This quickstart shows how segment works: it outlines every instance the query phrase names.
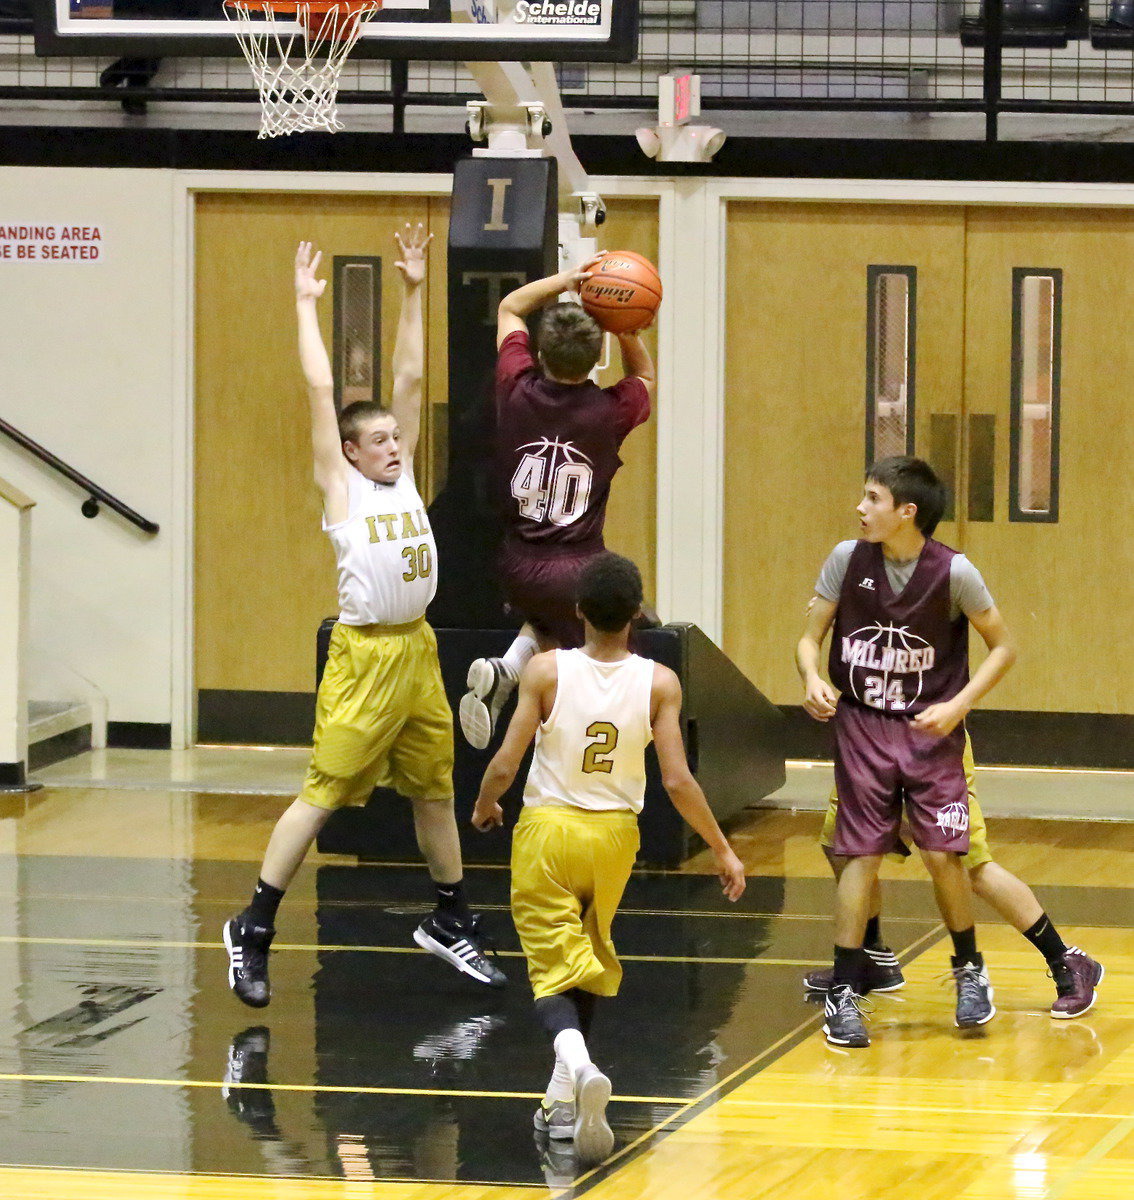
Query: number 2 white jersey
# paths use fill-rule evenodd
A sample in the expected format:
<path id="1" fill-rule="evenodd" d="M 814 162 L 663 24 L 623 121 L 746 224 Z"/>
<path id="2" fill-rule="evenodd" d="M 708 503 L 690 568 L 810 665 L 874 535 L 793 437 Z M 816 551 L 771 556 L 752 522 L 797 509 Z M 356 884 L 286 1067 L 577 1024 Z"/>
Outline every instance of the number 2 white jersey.
<path id="1" fill-rule="evenodd" d="M 394 484 L 378 484 L 366 478 L 352 465 L 347 463 L 349 507 L 347 520 L 324 527 L 335 549 L 339 583 L 340 622 L 350 625 L 401 625 L 423 616 L 436 591 L 436 546 L 421 499 L 411 475 L 404 471 Z"/>
<path id="2" fill-rule="evenodd" d="M 646 746 L 651 742 L 651 694 L 654 672 L 654 661 L 633 655 L 616 662 L 599 662 L 578 649 L 555 651 L 558 676 L 555 702 L 549 716 L 537 730 L 533 759 L 524 792 L 524 805 L 566 805 L 594 811 L 628 810 L 640 814 L 644 803 Z"/>

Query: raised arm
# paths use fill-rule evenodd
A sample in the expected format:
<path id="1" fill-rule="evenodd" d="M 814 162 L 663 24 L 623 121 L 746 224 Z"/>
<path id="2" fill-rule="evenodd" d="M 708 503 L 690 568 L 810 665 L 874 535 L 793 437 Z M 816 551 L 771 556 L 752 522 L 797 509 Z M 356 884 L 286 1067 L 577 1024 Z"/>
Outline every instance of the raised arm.
<path id="1" fill-rule="evenodd" d="M 525 318 L 566 291 L 577 291 L 581 283 L 590 276 L 589 268 L 600 256 L 596 256 L 578 268 L 569 270 L 525 284 L 504 296 L 498 307 L 497 349 L 511 333 L 527 330 Z"/>
<path id="2" fill-rule="evenodd" d="M 804 709 L 815 719 L 825 721 L 833 717 L 839 694 L 819 673 L 821 649 L 837 609 L 837 604 L 815 594 L 809 603 L 805 630 L 796 648 L 796 665 L 805 689 Z"/>
<path id="3" fill-rule="evenodd" d="M 651 403 L 656 399 L 656 371 L 652 357 L 639 332 L 618 334 L 624 376 L 636 376 L 641 379 L 647 390 Z"/>
<path id="4" fill-rule="evenodd" d="M 299 358 L 306 382 L 310 411 L 315 483 L 323 494 L 325 515 L 333 522 L 345 515 L 347 491 L 346 460 L 343 455 L 333 392 L 333 378 L 330 362 L 318 323 L 317 302 L 325 290 L 326 280 L 316 278 L 322 252 L 313 253 L 311 242 L 300 242 L 295 255 L 295 281 Z"/>
<path id="5" fill-rule="evenodd" d="M 652 731 L 663 783 L 672 803 L 682 817 L 705 841 L 714 856 L 722 889 L 729 900 L 736 901 L 743 894 L 746 884 L 744 867 L 726 839 L 708 805 L 702 790 L 689 769 L 680 730 L 681 689 L 677 676 L 668 668 L 655 663 L 652 695 Z"/>
<path id="6" fill-rule="evenodd" d="M 404 233 L 395 235 L 401 255 L 395 265 L 402 277 L 402 301 L 392 362 L 393 382 L 390 407 L 399 427 L 401 456 L 405 468 L 412 476 L 414 455 L 420 432 L 424 366 L 424 340 L 421 292 L 426 270 L 426 249 L 433 235 L 427 234 L 422 223 L 413 228 L 407 223 Z"/>
<path id="7" fill-rule="evenodd" d="M 549 691 L 553 697 L 557 679 L 556 659 L 554 652 L 535 655 L 525 667 L 520 676 L 517 704 L 500 748 L 486 768 L 471 819 L 473 825 L 483 833 L 503 823 L 503 813 L 499 800 L 511 785 L 518 771 L 524 755 L 543 717 L 545 693 Z"/>

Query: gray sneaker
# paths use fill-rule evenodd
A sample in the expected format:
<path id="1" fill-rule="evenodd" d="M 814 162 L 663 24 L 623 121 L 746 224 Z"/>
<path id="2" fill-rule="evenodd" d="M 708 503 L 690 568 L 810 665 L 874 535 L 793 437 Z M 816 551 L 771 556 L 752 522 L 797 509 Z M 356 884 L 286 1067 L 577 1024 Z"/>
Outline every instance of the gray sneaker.
<path id="1" fill-rule="evenodd" d="M 534 1129 L 554 1140 L 571 1140 L 574 1136 L 576 1109 L 574 1100 L 560 1100 L 550 1101 L 545 1098 L 535 1112 L 533 1120 Z"/>
<path id="2" fill-rule="evenodd" d="M 973 1028 L 987 1023 L 995 1014 L 996 1010 L 993 1004 L 993 990 L 983 963 L 963 962 L 955 956 L 951 958 L 951 973 L 956 985 L 957 997 L 955 1023 L 958 1028 Z"/>
<path id="3" fill-rule="evenodd" d="M 862 997 L 856 994 L 849 984 L 842 984 L 830 987 L 825 1000 L 823 1033 L 831 1045 L 864 1048 L 870 1046 L 870 1039 L 862 1018 Z"/>
<path id="4" fill-rule="evenodd" d="M 468 692 L 460 701 L 458 713 L 461 729 L 468 743 L 476 749 L 485 749 L 491 740 L 499 714 L 516 687 L 516 680 L 501 658 L 479 658 L 470 665 L 467 677 Z"/>
<path id="5" fill-rule="evenodd" d="M 611 1093 L 611 1082 L 594 1064 L 588 1064 L 579 1074 L 575 1082 L 575 1108 L 574 1141 L 581 1161 L 587 1164 L 600 1163 L 608 1157 L 614 1146 L 614 1136 L 606 1118 L 606 1109 Z"/>

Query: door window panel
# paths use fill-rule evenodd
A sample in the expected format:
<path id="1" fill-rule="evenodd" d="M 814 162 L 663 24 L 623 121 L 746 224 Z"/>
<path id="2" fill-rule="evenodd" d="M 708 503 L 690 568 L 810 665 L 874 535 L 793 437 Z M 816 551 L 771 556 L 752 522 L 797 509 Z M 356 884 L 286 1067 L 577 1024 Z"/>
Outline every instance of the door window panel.
<path id="1" fill-rule="evenodd" d="M 901 266 L 869 266 L 868 271 L 867 336 L 866 467 L 882 458 L 913 453 L 914 435 L 916 268 Z"/>
<path id="2" fill-rule="evenodd" d="M 1013 273 L 1010 517 L 1013 521 L 1055 522 L 1058 518 L 1059 432 L 1062 274 L 1059 269 L 1014 268 Z"/>

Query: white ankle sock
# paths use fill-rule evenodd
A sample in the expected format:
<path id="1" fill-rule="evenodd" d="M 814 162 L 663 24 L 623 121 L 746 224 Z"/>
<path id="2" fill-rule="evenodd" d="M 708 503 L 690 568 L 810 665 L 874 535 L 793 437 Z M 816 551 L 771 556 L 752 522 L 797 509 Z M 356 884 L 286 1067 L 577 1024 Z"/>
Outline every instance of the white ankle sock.
<path id="1" fill-rule="evenodd" d="M 502 661 L 514 680 L 518 680 L 519 676 L 529 660 L 538 652 L 538 644 L 531 638 L 521 635 L 514 640 L 507 651 L 502 657 Z"/>
<path id="2" fill-rule="evenodd" d="M 577 1029 L 564 1029 L 554 1038 L 554 1046 L 558 1064 L 562 1063 L 570 1074 L 572 1082 L 583 1068 L 591 1063 L 586 1043 L 581 1032 Z"/>
<path id="3" fill-rule="evenodd" d="M 557 1057 L 554 1070 L 546 1090 L 545 1099 L 549 1104 L 558 1101 L 570 1101 L 574 1099 L 574 1084 L 572 1074 L 564 1062 Z"/>

